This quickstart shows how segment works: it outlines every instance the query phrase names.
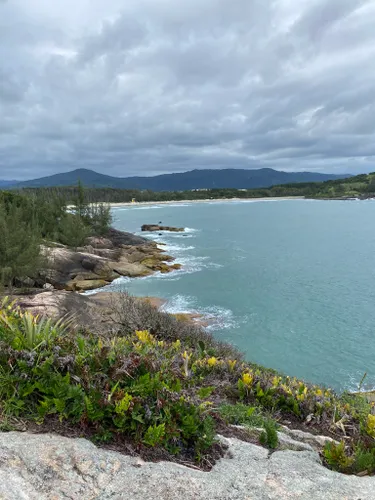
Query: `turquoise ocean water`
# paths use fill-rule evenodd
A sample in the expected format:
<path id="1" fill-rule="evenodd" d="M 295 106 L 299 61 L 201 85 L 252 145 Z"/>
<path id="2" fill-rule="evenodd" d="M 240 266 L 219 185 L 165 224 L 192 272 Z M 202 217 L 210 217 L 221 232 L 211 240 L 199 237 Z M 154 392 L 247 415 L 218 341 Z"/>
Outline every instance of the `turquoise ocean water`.
<path id="1" fill-rule="evenodd" d="M 171 312 L 199 312 L 211 317 L 211 331 L 217 338 L 232 342 L 245 352 L 248 359 L 313 382 L 322 383 L 340 389 L 355 389 L 363 375 L 367 371 L 366 387 L 373 389 L 375 382 L 375 201 L 332 201 L 281 200 L 277 201 L 243 201 L 173 204 L 114 208 L 115 227 L 138 233 L 142 224 L 161 222 L 166 225 L 182 226 L 188 228 L 186 233 L 148 234 L 150 238 L 166 244 L 165 250 L 184 266 L 182 270 L 166 275 L 157 274 L 143 279 L 120 279 L 109 286 L 108 290 L 126 290 L 135 295 L 157 296 L 168 299 L 165 309 Z"/>

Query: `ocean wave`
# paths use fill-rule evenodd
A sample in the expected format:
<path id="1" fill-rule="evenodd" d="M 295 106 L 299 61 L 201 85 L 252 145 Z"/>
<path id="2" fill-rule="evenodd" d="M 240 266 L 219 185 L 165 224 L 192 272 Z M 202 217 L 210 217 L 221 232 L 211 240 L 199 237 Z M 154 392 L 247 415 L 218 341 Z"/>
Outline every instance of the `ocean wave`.
<path id="1" fill-rule="evenodd" d="M 195 238 L 197 235 L 193 232 L 186 234 L 187 233 L 160 231 L 147 233 L 142 231 L 138 231 L 133 234 L 148 239 L 157 243 L 164 246 L 171 245 L 175 245 L 174 240 L 178 239 L 179 240 L 184 239 L 182 240 L 188 239 Z"/>
<path id="2" fill-rule="evenodd" d="M 186 251 L 195 249 L 195 247 L 193 246 L 183 246 L 174 244 L 170 244 L 166 243 L 167 244 L 160 244 L 159 242 L 158 247 L 158 248 L 164 251 L 169 252 L 184 252 Z"/>
<path id="3" fill-rule="evenodd" d="M 160 209 L 164 207 L 163 206 L 157 205 L 149 205 L 145 206 L 137 206 L 117 207 L 111 207 L 112 211 L 116 212 L 120 211 L 143 210 Z"/>
<path id="4" fill-rule="evenodd" d="M 165 204 L 165 207 L 169 208 L 170 207 L 188 207 L 192 206 L 192 203 L 169 203 Z"/>
<path id="5" fill-rule="evenodd" d="M 164 233 L 163 236 L 166 236 L 174 239 L 177 238 L 177 239 L 182 238 L 187 239 L 196 237 L 196 235 L 192 233 L 188 234 L 184 233 L 179 233 L 175 232 L 177 233 Z"/>
<path id="6" fill-rule="evenodd" d="M 182 295 L 175 295 L 161 307 L 162 311 L 172 314 L 191 314 L 196 315 L 207 321 L 208 325 L 206 328 L 209 330 L 219 330 L 231 328 L 239 325 L 240 321 L 234 317 L 233 312 L 229 309 L 215 305 L 204 307 L 197 306 L 197 300 L 195 297 Z"/>
<path id="7" fill-rule="evenodd" d="M 156 205 L 148 205 L 146 206 L 132 206 L 128 208 L 131 210 L 147 210 L 162 209 L 163 207 L 164 206 Z"/>
<path id="8" fill-rule="evenodd" d="M 121 285 L 129 282 L 132 278 L 127 277 L 123 276 L 119 276 L 121 277 L 117 278 L 106 286 L 92 290 L 87 290 L 89 291 L 82 292 L 82 295 L 87 295 L 87 296 L 96 294 L 101 292 L 105 292 L 118 291 L 119 286 L 121 289 Z"/>
<path id="9" fill-rule="evenodd" d="M 375 375 L 370 376 L 366 376 L 362 383 L 361 390 L 359 391 L 359 385 L 363 379 L 364 373 L 359 371 L 356 372 L 349 375 L 349 381 L 345 389 L 349 392 L 363 392 L 375 391 Z"/>

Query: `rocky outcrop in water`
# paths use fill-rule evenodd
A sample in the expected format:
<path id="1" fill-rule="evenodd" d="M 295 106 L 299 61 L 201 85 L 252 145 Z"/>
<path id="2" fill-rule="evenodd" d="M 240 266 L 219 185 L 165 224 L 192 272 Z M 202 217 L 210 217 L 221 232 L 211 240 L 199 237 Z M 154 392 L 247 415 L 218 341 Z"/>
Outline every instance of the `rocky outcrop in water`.
<path id="1" fill-rule="evenodd" d="M 88 237 L 84 246 L 74 250 L 63 245 L 45 246 L 41 249 L 45 260 L 44 265 L 38 276 L 33 276 L 29 282 L 41 287 L 48 284 L 59 290 L 80 291 L 91 290 L 105 286 L 121 276 L 132 277 L 143 277 L 158 271 L 165 273 L 181 268 L 179 264 L 169 264 L 173 259 L 158 248 L 155 242 L 127 233 L 111 229 L 107 238 Z"/>
<path id="2" fill-rule="evenodd" d="M 155 224 L 146 224 L 142 225 L 141 230 L 144 232 L 155 232 L 159 231 L 178 232 L 184 232 L 185 228 L 180 228 L 168 226 L 164 226 Z"/>
<path id="3" fill-rule="evenodd" d="M 272 453 L 262 447 L 234 439 L 221 438 L 228 446 L 226 456 L 215 464 L 209 473 L 168 462 L 146 463 L 138 457 L 125 456 L 119 453 L 98 448 L 86 439 L 72 439 L 55 435 L 11 432 L 0 434 L 0 499 L 5 500 L 59 500 L 72 499 L 89 500 L 93 499 L 130 500 L 284 500 L 375 500 L 375 478 L 348 476 L 330 471 L 322 466 L 319 455 L 308 443 L 305 447 L 303 441 L 289 438 L 289 447 Z"/>

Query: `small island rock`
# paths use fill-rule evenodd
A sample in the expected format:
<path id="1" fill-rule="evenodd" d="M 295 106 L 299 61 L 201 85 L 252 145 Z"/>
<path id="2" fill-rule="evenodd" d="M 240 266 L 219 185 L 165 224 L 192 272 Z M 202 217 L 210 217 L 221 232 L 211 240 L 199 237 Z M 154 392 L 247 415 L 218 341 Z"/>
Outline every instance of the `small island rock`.
<path id="1" fill-rule="evenodd" d="M 173 232 L 184 232 L 185 228 L 180 228 L 169 226 L 163 226 L 156 224 L 146 224 L 142 225 L 141 230 L 144 232 L 166 231 Z"/>

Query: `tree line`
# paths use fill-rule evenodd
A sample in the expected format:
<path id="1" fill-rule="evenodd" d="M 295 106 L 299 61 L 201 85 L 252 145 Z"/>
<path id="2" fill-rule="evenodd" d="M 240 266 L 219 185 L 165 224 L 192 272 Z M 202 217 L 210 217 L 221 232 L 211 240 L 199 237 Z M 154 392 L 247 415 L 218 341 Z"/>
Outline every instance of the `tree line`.
<path id="1" fill-rule="evenodd" d="M 99 187 L 101 188 L 85 188 L 84 192 L 86 203 L 123 203 L 132 201 L 145 202 L 180 201 L 212 199 L 226 199 L 237 198 L 242 199 L 295 196 L 310 198 L 317 198 L 366 197 L 375 193 L 375 174 L 364 174 L 343 179 L 321 182 L 295 183 L 272 186 L 268 188 L 246 189 L 239 189 L 229 188 L 176 191 L 164 191 L 156 192 L 149 190 L 122 189 Z M 20 190 L 21 193 L 41 200 L 61 198 L 72 204 L 79 197 L 80 186 L 70 187 L 27 188 Z"/>
<path id="2" fill-rule="evenodd" d="M 84 188 L 80 184 L 75 188 L 74 197 L 67 197 L 65 193 L 57 191 L 21 192 L 9 191 L 0 191 L 0 285 L 7 286 L 13 286 L 16 280 L 35 273 L 43 264 L 40 248 L 43 244 L 47 246 L 53 243 L 59 243 L 72 247 L 78 247 L 82 245 L 87 237 L 91 235 L 105 235 L 111 225 L 111 215 L 109 206 L 102 203 L 89 203 Z"/>

